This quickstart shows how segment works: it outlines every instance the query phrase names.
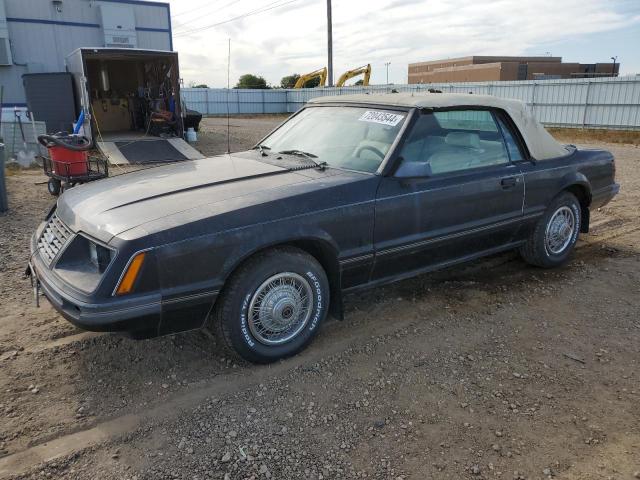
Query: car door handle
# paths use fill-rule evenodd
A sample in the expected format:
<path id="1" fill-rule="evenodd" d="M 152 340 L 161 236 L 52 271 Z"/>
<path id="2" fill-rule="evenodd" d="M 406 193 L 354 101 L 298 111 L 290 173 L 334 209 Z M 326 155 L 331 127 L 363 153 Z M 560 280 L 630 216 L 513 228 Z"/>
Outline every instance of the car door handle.
<path id="1" fill-rule="evenodd" d="M 509 189 L 514 187 L 519 181 L 518 177 L 506 177 L 501 179 L 501 185 L 503 189 Z"/>

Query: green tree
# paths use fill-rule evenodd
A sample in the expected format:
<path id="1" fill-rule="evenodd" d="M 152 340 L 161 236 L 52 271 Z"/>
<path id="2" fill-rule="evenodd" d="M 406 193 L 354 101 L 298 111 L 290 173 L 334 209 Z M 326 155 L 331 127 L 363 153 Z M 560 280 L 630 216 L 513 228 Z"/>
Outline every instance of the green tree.
<path id="1" fill-rule="evenodd" d="M 262 76 L 258 76 L 251 74 L 245 74 L 240 76 L 239 80 L 234 88 L 239 89 L 265 89 L 269 88 L 267 85 L 266 81 Z"/>
<path id="2" fill-rule="evenodd" d="M 283 76 L 280 83 L 281 87 L 282 88 L 293 88 L 295 84 L 300 77 L 300 75 L 296 73 L 292 74 L 284 77 Z"/>
<path id="3" fill-rule="evenodd" d="M 209 88 L 207 84 L 197 84 L 192 87 L 194 88 Z"/>
<path id="4" fill-rule="evenodd" d="M 353 84 L 356 86 L 364 85 L 363 84 L 363 79 L 360 79 Z"/>

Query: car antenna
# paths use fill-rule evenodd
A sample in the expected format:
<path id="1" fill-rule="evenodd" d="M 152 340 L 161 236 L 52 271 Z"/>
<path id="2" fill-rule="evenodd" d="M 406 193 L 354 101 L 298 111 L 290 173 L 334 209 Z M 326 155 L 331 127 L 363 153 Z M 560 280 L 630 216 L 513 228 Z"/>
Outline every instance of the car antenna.
<path id="1" fill-rule="evenodd" d="M 230 84 L 230 67 L 231 45 L 231 40 L 229 37 L 228 42 L 228 55 L 227 78 L 227 93 L 226 98 L 227 102 L 227 149 L 226 153 L 230 155 L 230 108 L 229 104 Z"/>

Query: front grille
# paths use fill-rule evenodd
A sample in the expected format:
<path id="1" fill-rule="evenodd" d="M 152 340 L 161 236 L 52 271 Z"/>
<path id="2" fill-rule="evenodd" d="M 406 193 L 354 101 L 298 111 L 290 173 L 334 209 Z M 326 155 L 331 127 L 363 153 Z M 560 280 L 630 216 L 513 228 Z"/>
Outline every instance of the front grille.
<path id="1" fill-rule="evenodd" d="M 57 214 L 54 213 L 47 222 L 45 227 L 37 242 L 37 246 L 41 256 L 47 266 L 51 265 L 56 256 L 72 237 L 73 233 L 58 217 Z"/>

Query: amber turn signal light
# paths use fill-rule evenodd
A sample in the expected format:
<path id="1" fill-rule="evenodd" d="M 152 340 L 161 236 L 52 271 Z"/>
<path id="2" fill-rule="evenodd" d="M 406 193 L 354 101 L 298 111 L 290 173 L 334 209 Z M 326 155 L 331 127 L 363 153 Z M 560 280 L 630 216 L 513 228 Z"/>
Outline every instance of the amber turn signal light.
<path id="1" fill-rule="evenodd" d="M 129 264 L 126 271 L 121 280 L 116 291 L 116 295 L 121 295 L 130 293 L 132 291 L 135 281 L 137 278 L 145 258 L 146 252 L 141 252 L 136 255 Z"/>

